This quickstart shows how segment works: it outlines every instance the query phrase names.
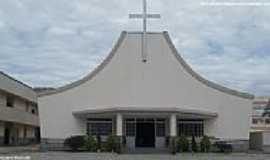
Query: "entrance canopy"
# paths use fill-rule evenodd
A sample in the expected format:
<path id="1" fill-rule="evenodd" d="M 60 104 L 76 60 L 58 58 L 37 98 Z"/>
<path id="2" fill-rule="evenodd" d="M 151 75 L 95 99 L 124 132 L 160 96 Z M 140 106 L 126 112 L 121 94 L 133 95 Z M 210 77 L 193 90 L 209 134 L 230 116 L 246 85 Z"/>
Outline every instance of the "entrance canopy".
<path id="1" fill-rule="evenodd" d="M 123 115 L 127 116 L 146 117 L 144 116 L 151 117 L 166 117 L 173 113 L 182 118 L 192 118 L 192 119 L 196 118 L 205 119 L 214 118 L 218 116 L 219 115 L 215 112 L 200 110 L 185 109 L 181 108 L 173 107 L 169 108 L 169 107 L 160 108 L 154 107 L 108 107 L 101 108 L 103 107 L 99 107 L 95 109 L 88 109 L 77 111 L 73 111 L 72 114 L 77 117 L 83 118 L 87 118 L 91 117 L 92 118 L 96 116 L 98 117 L 103 116 L 113 116 L 118 113 L 123 113 Z"/>

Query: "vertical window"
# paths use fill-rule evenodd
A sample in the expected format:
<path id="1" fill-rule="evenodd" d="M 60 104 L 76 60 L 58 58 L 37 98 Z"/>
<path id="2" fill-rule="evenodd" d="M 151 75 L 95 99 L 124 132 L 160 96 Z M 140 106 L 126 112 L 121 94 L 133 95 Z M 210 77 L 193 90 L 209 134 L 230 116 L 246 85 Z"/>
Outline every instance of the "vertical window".
<path id="1" fill-rule="evenodd" d="M 126 136 L 135 136 L 135 131 L 136 123 L 134 119 L 126 119 Z"/>
<path id="2" fill-rule="evenodd" d="M 165 120 L 163 119 L 157 119 L 156 122 L 156 136 L 159 137 L 164 137 L 165 135 Z"/>
<path id="3" fill-rule="evenodd" d="M 191 136 L 200 137 L 204 135 L 204 131 L 203 120 L 179 120 L 178 123 L 178 135 Z"/>
<path id="4" fill-rule="evenodd" d="M 253 124 L 257 124 L 258 122 L 258 120 L 253 118 L 252 121 Z"/>
<path id="5" fill-rule="evenodd" d="M 30 103 L 26 101 L 25 104 L 26 105 L 25 110 L 27 112 L 29 112 L 29 109 Z"/>
<path id="6" fill-rule="evenodd" d="M 10 96 L 7 96 L 6 101 L 6 106 L 9 107 L 14 107 L 14 98 Z"/>
<path id="7" fill-rule="evenodd" d="M 28 137 L 27 136 L 27 127 L 25 125 L 24 130 L 23 134 L 24 132 L 24 138 Z"/>
<path id="8" fill-rule="evenodd" d="M 34 108 L 32 108 L 31 111 L 32 114 L 36 114 L 36 112 Z"/>
<path id="9" fill-rule="evenodd" d="M 270 119 L 265 119 L 265 123 L 267 124 L 270 124 Z"/>

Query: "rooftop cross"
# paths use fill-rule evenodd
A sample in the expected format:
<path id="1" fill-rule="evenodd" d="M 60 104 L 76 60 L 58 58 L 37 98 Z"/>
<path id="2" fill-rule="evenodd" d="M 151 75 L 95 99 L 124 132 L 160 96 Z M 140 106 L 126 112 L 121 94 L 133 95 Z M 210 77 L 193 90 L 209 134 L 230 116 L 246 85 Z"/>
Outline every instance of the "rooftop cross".
<path id="1" fill-rule="evenodd" d="M 142 61 L 145 62 L 147 61 L 147 55 L 146 51 L 147 47 L 146 41 L 147 42 L 146 32 L 147 28 L 147 19 L 150 18 L 156 18 L 156 19 L 161 17 L 160 14 L 147 14 L 147 5 L 146 0 L 143 0 L 143 13 L 141 14 L 129 14 L 129 18 L 143 19 L 143 29 L 142 46 Z"/>

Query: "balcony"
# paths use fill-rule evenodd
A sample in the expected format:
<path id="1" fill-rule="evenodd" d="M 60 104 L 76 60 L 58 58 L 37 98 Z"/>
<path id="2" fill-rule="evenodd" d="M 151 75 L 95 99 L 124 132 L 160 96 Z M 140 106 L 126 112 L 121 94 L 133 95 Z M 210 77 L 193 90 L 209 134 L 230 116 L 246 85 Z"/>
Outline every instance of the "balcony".
<path id="1" fill-rule="evenodd" d="M 18 123 L 23 124 L 34 126 L 39 126 L 39 118 L 38 116 L 31 113 L 27 112 L 14 108 L 7 107 L 2 105 L 0 105 L 0 121 L 6 121 Z"/>

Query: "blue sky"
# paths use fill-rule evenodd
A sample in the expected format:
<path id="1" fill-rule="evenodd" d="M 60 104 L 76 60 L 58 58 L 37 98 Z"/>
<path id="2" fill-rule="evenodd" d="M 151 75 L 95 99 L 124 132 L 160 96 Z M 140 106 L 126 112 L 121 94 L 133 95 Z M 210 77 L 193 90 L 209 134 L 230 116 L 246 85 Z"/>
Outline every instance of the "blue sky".
<path id="1" fill-rule="evenodd" d="M 134 0 L 22 0 L 0 0 L 0 70 L 34 87 L 40 86 L 57 87 L 79 79 L 94 69 L 108 54 L 122 30 L 133 31 L 141 30 L 141 21 L 128 19 L 128 13 L 136 13 L 141 11 L 141 1 Z M 172 38 L 179 52 L 192 67 L 197 72 L 206 78 L 225 86 L 257 95 L 270 95 L 270 6 L 200 6 L 200 0 L 149 0 L 148 12 L 161 13 L 162 19 L 149 21 L 148 28 L 152 31 L 160 31 L 167 30 Z"/>

